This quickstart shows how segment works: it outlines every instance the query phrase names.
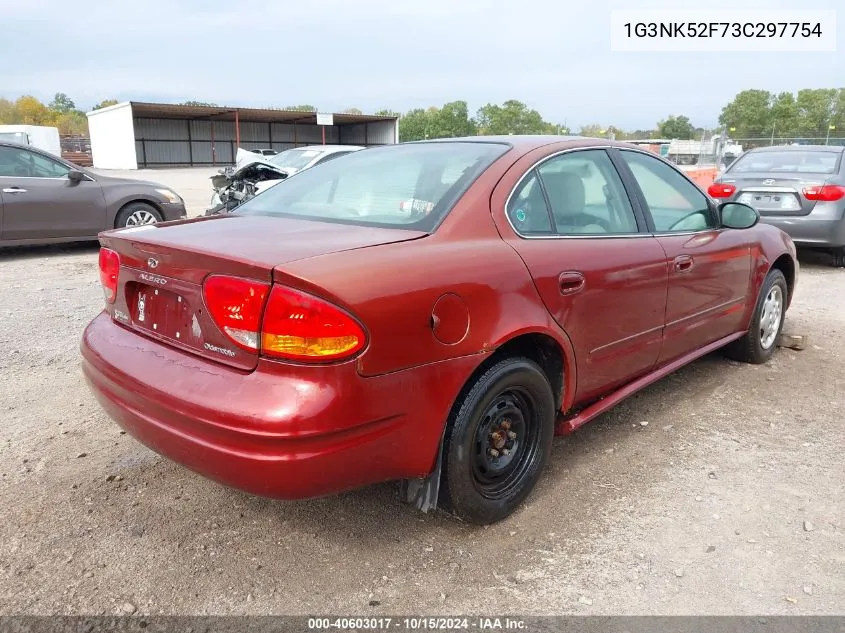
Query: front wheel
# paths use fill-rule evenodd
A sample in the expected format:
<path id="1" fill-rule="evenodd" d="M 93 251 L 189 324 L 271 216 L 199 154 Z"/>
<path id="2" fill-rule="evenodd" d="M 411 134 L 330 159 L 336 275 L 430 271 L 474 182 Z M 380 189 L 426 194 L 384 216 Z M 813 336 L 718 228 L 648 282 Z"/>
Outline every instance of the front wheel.
<path id="1" fill-rule="evenodd" d="M 754 364 L 761 364 L 767 362 L 773 354 L 777 346 L 777 341 L 782 329 L 785 317 L 788 294 L 786 279 L 780 270 L 771 270 L 767 276 L 761 288 L 749 328 L 745 335 L 726 348 L 727 355 L 737 360 Z"/>
<path id="2" fill-rule="evenodd" d="M 446 435 L 445 470 L 446 504 L 461 518 L 474 524 L 490 524 L 505 518 L 515 511 L 533 489 L 550 455 L 554 431 L 555 399 L 548 379 L 537 364 L 526 358 L 508 358 L 495 364 L 479 377 L 458 403 Z"/>
<path id="3" fill-rule="evenodd" d="M 845 268 L 845 246 L 844 246 L 833 249 L 831 253 L 833 258 L 833 267 Z"/>
<path id="4" fill-rule="evenodd" d="M 146 203 L 140 202 L 127 204 L 118 214 L 115 221 L 115 228 L 122 228 L 139 226 L 153 224 L 162 221 L 162 217 L 154 207 Z"/>

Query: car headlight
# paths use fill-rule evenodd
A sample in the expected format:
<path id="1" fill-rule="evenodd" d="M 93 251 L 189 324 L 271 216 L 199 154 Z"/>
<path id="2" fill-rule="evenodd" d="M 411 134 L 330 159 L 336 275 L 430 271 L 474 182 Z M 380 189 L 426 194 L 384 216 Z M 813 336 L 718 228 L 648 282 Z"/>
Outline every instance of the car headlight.
<path id="1" fill-rule="evenodd" d="M 179 203 L 183 202 L 182 198 L 178 195 L 172 191 L 168 189 L 156 189 L 154 190 L 165 198 L 166 198 L 169 203 Z"/>

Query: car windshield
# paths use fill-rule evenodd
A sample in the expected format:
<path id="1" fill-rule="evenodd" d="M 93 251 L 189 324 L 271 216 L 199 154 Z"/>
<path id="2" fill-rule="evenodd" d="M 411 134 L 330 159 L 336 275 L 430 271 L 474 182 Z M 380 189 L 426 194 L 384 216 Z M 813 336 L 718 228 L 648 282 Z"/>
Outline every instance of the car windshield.
<path id="1" fill-rule="evenodd" d="M 734 173 L 753 172 L 792 173 L 808 173 L 831 174 L 836 171 L 841 153 L 831 151 L 815 150 L 786 150 L 784 151 L 772 151 L 750 152 L 741 157 L 732 164 L 729 171 Z"/>
<path id="2" fill-rule="evenodd" d="M 290 149 L 277 154 L 271 157 L 269 161 L 278 166 L 298 169 L 302 169 L 310 163 L 316 158 L 325 152 L 319 149 Z"/>
<path id="3" fill-rule="evenodd" d="M 495 160 L 510 148 L 507 144 L 483 142 L 429 142 L 394 145 L 353 152 L 312 169 L 306 170 L 278 184 L 240 206 L 234 213 L 241 215 L 262 215 L 307 218 L 353 224 L 407 228 L 429 232 L 433 230 L 471 183 Z"/>

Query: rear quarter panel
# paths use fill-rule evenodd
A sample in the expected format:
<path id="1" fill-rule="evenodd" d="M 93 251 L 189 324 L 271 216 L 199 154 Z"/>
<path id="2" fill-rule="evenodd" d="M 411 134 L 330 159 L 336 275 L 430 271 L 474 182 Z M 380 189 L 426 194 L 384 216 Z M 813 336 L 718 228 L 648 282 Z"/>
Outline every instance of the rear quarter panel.
<path id="1" fill-rule="evenodd" d="M 514 336 L 531 332 L 543 332 L 555 338 L 563 348 L 568 342 L 543 305 L 522 260 L 495 234 L 487 238 L 460 243 L 429 238 L 324 256 L 287 265 L 277 278 L 316 293 L 346 308 L 364 324 L 369 336 L 368 346 L 359 360 L 359 372 L 366 376 L 373 376 L 458 357 L 488 353 Z M 453 330 L 458 335 L 447 343 L 441 342 L 433 330 L 432 314 L 439 299 L 447 294 L 457 296 L 458 300 L 451 299 L 451 309 L 441 314 L 440 328 Z"/>

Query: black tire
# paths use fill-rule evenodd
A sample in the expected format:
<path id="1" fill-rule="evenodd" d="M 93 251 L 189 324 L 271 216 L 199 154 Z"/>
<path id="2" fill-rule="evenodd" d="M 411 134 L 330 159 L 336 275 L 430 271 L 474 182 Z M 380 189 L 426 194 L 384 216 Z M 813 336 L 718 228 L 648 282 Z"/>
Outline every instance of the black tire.
<path id="1" fill-rule="evenodd" d="M 155 222 L 161 222 L 163 218 L 161 214 L 156 208 L 149 204 L 142 202 L 131 202 L 124 206 L 117 215 L 115 221 L 115 228 L 124 228 L 130 225 L 130 218 L 137 217 L 147 217 L 146 213 L 150 215 L 155 219 Z M 138 225 L 138 223 L 132 223 L 131 225 Z"/>
<path id="2" fill-rule="evenodd" d="M 844 246 L 833 249 L 831 252 L 833 260 L 833 266 L 840 268 L 845 268 L 845 246 Z"/>
<path id="3" fill-rule="evenodd" d="M 769 360 L 777 347 L 777 339 L 781 333 L 785 317 L 788 294 L 786 279 L 781 271 L 776 269 L 770 271 L 762 285 L 748 331 L 744 336 L 725 348 L 726 355 L 736 360 L 753 364 L 763 364 Z M 780 312 L 777 321 L 777 329 L 771 341 L 763 339 L 763 319 L 767 301 L 771 293 L 780 293 Z"/>
<path id="4" fill-rule="evenodd" d="M 491 524 L 512 514 L 533 489 L 550 455 L 554 433 L 555 399 L 549 381 L 539 366 L 528 358 L 506 358 L 487 369 L 457 403 L 446 433 L 443 476 L 445 505 L 463 520 L 475 524 Z M 499 453 L 494 458 L 491 449 Z"/>

